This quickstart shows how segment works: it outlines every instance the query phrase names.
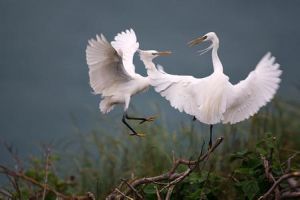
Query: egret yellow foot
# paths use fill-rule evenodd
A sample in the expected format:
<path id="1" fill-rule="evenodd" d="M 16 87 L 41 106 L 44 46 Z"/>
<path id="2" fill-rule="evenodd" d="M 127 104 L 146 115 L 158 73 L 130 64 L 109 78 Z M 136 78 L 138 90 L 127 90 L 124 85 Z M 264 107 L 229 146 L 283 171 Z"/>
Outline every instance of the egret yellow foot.
<path id="1" fill-rule="evenodd" d="M 150 122 L 154 121 L 157 117 L 158 116 L 151 116 L 147 118 L 145 118 L 138 124 L 143 124 L 145 122 Z"/>
<path id="2" fill-rule="evenodd" d="M 136 133 L 132 133 L 128 135 L 132 136 L 145 137 L 147 135 L 143 133 L 139 133 L 135 132 Z"/>
<path id="3" fill-rule="evenodd" d="M 137 136 L 141 137 L 145 137 L 147 135 L 143 133 L 137 133 Z"/>

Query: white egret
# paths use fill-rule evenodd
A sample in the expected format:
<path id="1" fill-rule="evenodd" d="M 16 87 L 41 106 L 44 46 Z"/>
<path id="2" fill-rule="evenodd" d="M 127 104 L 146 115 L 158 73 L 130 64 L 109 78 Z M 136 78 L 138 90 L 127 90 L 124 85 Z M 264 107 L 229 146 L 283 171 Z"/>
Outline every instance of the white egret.
<path id="1" fill-rule="evenodd" d="M 193 116 L 199 121 L 210 125 L 210 137 L 209 146 L 212 147 L 212 125 L 220 122 L 234 124 L 248 118 L 256 113 L 263 106 L 272 99 L 279 86 L 281 70 L 279 68 L 279 64 L 275 63 L 275 59 L 269 52 L 263 57 L 257 65 L 254 71 L 249 74 L 247 78 L 234 85 L 229 82 L 229 77 L 223 73 L 223 67 L 217 53 L 219 46 L 219 39 L 215 33 L 211 32 L 188 43 L 192 46 L 205 41 L 210 41 L 211 45 L 206 49 L 202 51 L 205 52 L 212 49 L 213 74 L 204 78 L 196 78 L 192 76 L 184 76 L 168 74 L 161 69 L 157 69 L 152 62 L 144 62 L 147 69 L 148 76 L 150 77 L 150 83 L 155 89 L 159 93 L 168 100 L 173 107 L 177 109 Z"/>
<path id="2" fill-rule="evenodd" d="M 101 101 L 99 107 L 102 113 L 107 113 L 111 111 L 116 104 L 124 104 L 124 112 L 122 121 L 132 132 L 130 135 L 142 136 L 143 134 L 137 132 L 130 126 L 126 120 L 136 120 L 140 121 L 140 124 L 146 122 L 154 120 L 154 117 L 143 118 L 139 117 L 132 117 L 128 116 L 127 111 L 130 102 L 131 96 L 145 90 L 149 87 L 150 82 L 148 77 L 144 77 L 136 73 L 135 72 L 135 67 L 133 63 L 133 57 L 139 46 L 135 33 L 132 29 L 130 29 L 116 35 L 113 42 L 109 43 L 103 35 L 100 36 L 96 35 L 96 39 L 90 39 L 86 49 L 86 58 L 89 69 L 90 84 L 95 94 L 101 94 L 103 99 Z M 163 52 L 152 51 L 151 57 L 155 57 L 161 55 L 167 55 Z"/>

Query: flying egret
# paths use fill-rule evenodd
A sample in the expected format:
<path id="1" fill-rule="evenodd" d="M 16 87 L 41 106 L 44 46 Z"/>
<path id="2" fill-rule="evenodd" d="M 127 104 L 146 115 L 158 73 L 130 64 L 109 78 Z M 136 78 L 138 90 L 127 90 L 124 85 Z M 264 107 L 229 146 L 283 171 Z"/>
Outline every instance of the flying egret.
<path id="1" fill-rule="evenodd" d="M 203 36 L 191 41 L 188 45 L 193 46 L 199 44 L 205 41 L 210 41 L 212 44 L 201 52 L 206 52 L 212 49 L 212 53 L 213 73 L 205 78 L 196 78 L 192 76 L 184 76 L 168 74 L 161 69 L 157 69 L 152 62 L 143 62 L 146 66 L 148 75 L 150 78 L 150 83 L 155 89 L 159 93 L 168 100 L 173 107 L 177 109 L 193 116 L 201 122 L 210 125 L 210 135 L 209 148 L 212 144 L 212 125 L 220 122 L 234 124 L 244 120 L 255 114 L 263 106 L 272 99 L 279 86 L 281 70 L 279 68 L 279 64 L 275 63 L 275 59 L 269 52 L 263 57 L 257 65 L 254 71 L 250 72 L 247 78 L 234 85 L 229 82 L 229 77 L 223 73 L 223 67 L 217 53 L 219 46 L 219 40 L 217 36 L 213 31 Z"/>
<path id="2" fill-rule="evenodd" d="M 135 72 L 135 67 L 133 63 L 133 57 L 139 46 L 134 30 L 130 29 L 116 35 L 113 42 L 109 43 L 103 35 L 100 36 L 96 35 L 96 39 L 90 39 L 86 49 L 86 58 L 89 69 L 90 84 L 95 94 L 102 94 L 102 99 L 99 106 L 102 113 L 107 113 L 111 111 L 116 104 L 124 104 L 124 113 L 122 119 L 122 121 L 131 131 L 130 135 L 144 136 L 142 134 L 137 132 L 128 124 L 127 120 L 136 120 L 140 121 L 140 124 L 146 122 L 153 121 L 155 117 L 149 117 L 145 118 L 139 117 L 131 117 L 126 113 L 129 106 L 131 97 L 133 95 L 146 90 L 149 86 L 150 82 L 148 77 L 144 77 L 136 73 Z M 152 53 L 154 57 L 161 55 L 167 55 L 162 52 L 153 51 Z"/>

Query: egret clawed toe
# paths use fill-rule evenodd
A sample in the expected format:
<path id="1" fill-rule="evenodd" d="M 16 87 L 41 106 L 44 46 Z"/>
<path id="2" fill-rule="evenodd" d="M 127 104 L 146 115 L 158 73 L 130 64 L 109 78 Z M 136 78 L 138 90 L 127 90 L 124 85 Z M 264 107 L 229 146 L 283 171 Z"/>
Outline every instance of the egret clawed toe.
<path id="1" fill-rule="evenodd" d="M 137 133 L 137 136 L 141 137 L 145 137 L 147 135 L 143 133 Z"/>
<path id="2" fill-rule="evenodd" d="M 150 122 L 154 121 L 157 117 L 155 116 L 151 116 L 147 118 L 145 118 L 138 124 L 142 124 L 146 122 Z"/>

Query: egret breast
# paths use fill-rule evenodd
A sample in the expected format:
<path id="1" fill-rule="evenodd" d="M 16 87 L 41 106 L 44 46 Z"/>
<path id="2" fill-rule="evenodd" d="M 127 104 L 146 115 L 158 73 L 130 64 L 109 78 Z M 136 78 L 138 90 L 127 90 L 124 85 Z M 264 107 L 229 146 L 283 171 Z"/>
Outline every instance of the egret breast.
<path id="1" fill-rule="evenodd" d="M 226 96 L 228 85 L 229 78 L 225 75 L 222 73 L 215 73 L 210 76 L 205 85 L 202 89 L 204 90 L 198 92 L 202 93 L 201 94 L 201 100 L 197 102 L 201 103 L 198 105 L 199 109 L 199 115 L 195 116 L 202 122 L 208 124 L 214 124 L 220 122 L 226 109 Z"/>

